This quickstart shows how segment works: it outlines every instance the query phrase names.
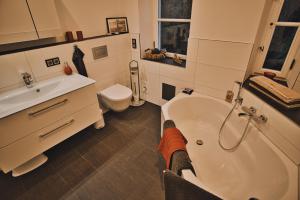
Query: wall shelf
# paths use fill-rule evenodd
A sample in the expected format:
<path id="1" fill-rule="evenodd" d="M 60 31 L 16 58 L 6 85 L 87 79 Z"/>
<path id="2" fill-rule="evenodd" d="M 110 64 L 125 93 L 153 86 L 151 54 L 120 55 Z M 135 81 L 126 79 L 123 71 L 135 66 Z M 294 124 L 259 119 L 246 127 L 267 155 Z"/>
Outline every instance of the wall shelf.
<path id="1" fill-rule="evenodd" d="M 70 42 L 64 41 L 58 42 L 54 42 L 51 39 L 52 38 L 48 39 L 48 41 L 52 41 L 52 42 L 48 43 L 47 42 L 47 39 L 29 41 L 23 42 L 15 43 L 0 45 L 0 52 L 0 56 L 3 55 L 21 52 L 30 50 L 48 47 L 62 45 L 71 43 L 75 43 L 99 38 L 110 37 L 124 34 L 128 34 L 128 32 L 124 33 L 114 34 L 109 34 L 96 36 L 84 38 L 83 40 Z M 21 46 L 18 48 L 14 48 L 10 49 L 9 47 L 11 46 L 12 47 L 17 46 Z M 3 49 L 5 50 L 1 50 L 1 49 Z"/>

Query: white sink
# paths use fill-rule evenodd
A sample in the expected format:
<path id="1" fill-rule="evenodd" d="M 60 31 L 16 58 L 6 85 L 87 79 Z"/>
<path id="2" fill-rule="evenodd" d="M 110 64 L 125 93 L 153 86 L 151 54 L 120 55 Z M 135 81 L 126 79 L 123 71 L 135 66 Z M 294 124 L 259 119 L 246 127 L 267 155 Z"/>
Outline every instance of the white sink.
<path id="1" fill-rule="evenodd" d="M 35 82 L 33 88 L 28 88 L 24 87 L 16 89 L 0 94 L 0 118 L 2 118 L 17 112 L 33 106 L 46 101 L 73 91 L 91 84 L 95 83 L 95 81 L 89 78 L 87 78 L 78 74 L 72 74 L 74 75 L 67 76 L 65 75 L 57 77 L 44 81 L 39 82 Z"/>

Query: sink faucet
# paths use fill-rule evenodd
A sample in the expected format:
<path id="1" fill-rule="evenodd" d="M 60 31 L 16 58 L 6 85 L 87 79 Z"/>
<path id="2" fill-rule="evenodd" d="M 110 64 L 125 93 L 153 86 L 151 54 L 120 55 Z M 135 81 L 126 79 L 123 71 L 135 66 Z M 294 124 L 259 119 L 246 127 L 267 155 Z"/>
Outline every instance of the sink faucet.
<path id="1" fill-rule="evenodd" d="M 242 108 L 241 108 L 244 112 L 238 114 L 239 117 L 246 116 L 250 117 L 249 118 L 254 120 L 255 122 L 260 123 L 266 123 L 268 119 L 265 115 L 258 115 L 256 114 L 257 110 L 257 109 L 251 106 L 251 107 L 242 106 Z"/>
<path id="2" fill-rule="evenodd" d="M 24 82 L 27 88 L 29 88 L 33 87 L 33 79 L 31 75 L 32 74 L 27 73 L 29 72 L 25 72 L 21 74 Z"/>

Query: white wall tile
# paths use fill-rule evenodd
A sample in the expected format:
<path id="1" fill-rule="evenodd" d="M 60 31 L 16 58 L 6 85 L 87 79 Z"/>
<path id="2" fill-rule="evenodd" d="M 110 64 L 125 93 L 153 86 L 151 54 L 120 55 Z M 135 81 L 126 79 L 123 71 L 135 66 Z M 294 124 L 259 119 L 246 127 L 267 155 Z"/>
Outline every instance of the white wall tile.
<path id="1" fill-rule="evenodd" d="M 220 99 L 225 99 L 226 93 L 226 92 L 227 91 L 214 88 L 211 88 L 206 85 L 201 84 L 196 82 L 195 84 L 194 82 L 194 85 L 195 91 L 201 94 L 213 97 Z"/>
<path id="2" fill-rule="evenodd" d="M 197 62 L 198 50 L 199 40 L 194 38 L 189 38 L 188 43 L 187 55 L 187 59 L 188 61 Z"/>
<path id="3" fill-rule="evenodd" d="M 196 72 L 195 82 L 211 88 L 222 90 L 231 90 L 233 89 L 234 81 L 242 81 L 244 76 L 244 72 L 242 71 L 231 69 L 226 69 L 226 68 L 209 65 L 201 64 L 203 63 L 198 63 L 197 69 Z"/>
<path id="4" fill-rule="evenodd" d="M 153 103 L 157 105 L 160 105 L 160 87 L 159 83 L 160 79 L 159 74 L 149 73 L 147 73 L 146 76 L 145 87 L 146 85 L 146 92 L 145 97 L 146 95 L 146 100 Z"/>
<path id="5" fill-rule="evenodd" d="M 300 165 L 300 129 L 298 125 L 291 121 L 272 107 L 261 100 L 249 91 L 243 89 L 241 94 L 243 98 L 243 106 L 254 106 L 257 110 L 258 115 L 264 114 L 268 119 L 267 123 L 260 124 L 254 123 L 263 133 L 265 135 L 280 149 L 291 159 L 296 163 Z"/>
<path id="6" fill-rule="evenodd" d="M 141 65 L 145 72 L 148 73 L 159 74 L 159 69 L 161 64 L 156 62 L 146 61 L 147 60 L 142 60 L 141 63 Z"/>
<path id="7" fill-rule="evenodd" d="M 197 64 L 194 62 L 187 61 L 187 64 L 185 68 L 171 65 L 163 64 L 159 64 L 159 72 L 161 76 L 165 76 L 170 78 L 175 79 L 182 81 L 193 82 L 194 80 L 194 76 Z"/>
<path id="8" fill-rule="evenodd" d="M 236 41 L 249 43 L 253 43 L 256 35 L 262 14 L 264 6 L 265 1 L 261 0 L 247 0 L 249 1 L 241 0 L 232 0 L 228 1 L 216 0 L 197 0 L 193 2 L 190 36 L 203 39 L 207 39 L 227 41 Z"/>
<path id="9" fill-rule="evenodd" d="M 276 110 L 274 109 L 270 106 L 266 104 L 265 104 L 260 112 L 268 117 L 268 123 L 272 128 L 272 129 L 277 131 L 282 134 L 283 139 L 284 138 L 297 148 L 300 152 L 300 129 L 295 123 L 291 121 Z"/>
<path id="10" fill-rule="evenodd" d="M 135 51 L 131 51 L 131 59 L 133 60 L 140 61 L 140 52 Z"/>
<path id="11" fill-rule="evenodd" d="M 72 62 L 73 47 L 69 45 L 59 45 L 57 46 L 50 47 L 46 48 L 43 48 L 24 52 L 32 70 L 34 75 L 38 81 L 46 78 L 50 78 L 59 75 L 64 75 L 63 70 L 64 62 L 68 62 L 68 64 L 72 67 L 73 71 L 77 72 Z M 45 62 L 46 59 L 54 58 L 58 56 L 60 60 L 60 64 L 48 68 Z"/>
<path id="12" fill-rule="evenodd" d="M 101 38 L 73 43 L 38 49 L 27 51 L 23 53 L 4 55 L 6 56 L 0 56 L 0 71 L 3 77 L 9 77 L 0 79 L 0 91 L 4 91 L 8 89 L 12 89 L 23 85 L 21 77 L 18 72 L 20 68 L 21 70 L 31 72 L 37 81 L 48 79 L 63 74 L 63 63 L 67 61 L 75 73 L 77 71 L 72 61 L 72 58 L 74 49 L 73 45 L 77 44 L 80 49 L 85 53 L 84 60 L 87 70 L 89 76 L 97 81 L 97 87 L 102 88 L 110 83 L 116 83 L 119 79 L 120 74 L 127 72 L 129 73 L 128 64 L 131 59 L 130 40 L 129 34 L 124 34 L 105 38 Z M 107 45 L 109 56 L 101 59 L 94 60 L 92 54 L 92 47 Z M 48 67 L 46 66 L 45 59 L 59 57 L 61 64 L 56 66 Z"/>
<path id="13" fill-rule="evenodd" d="M 244 106 L 251 107 L 251 106 L 256 108 L 259 111 L 257 112 L 261 112 L 262 109 L 264 104 L 262 101 L 258 101 L 257 97 L 253 94 L 244 89 L 242 89 L 241 94 L 241 95 L 243 99 L 242 105 Z"/>
<path id="14" fill-rule="evenodd" d="M 220 41 L 203 40 L 199 40 L 198 57 L 198 62 L 206 64 L 218 66 L 222 66 L 228 68 L 232 68 L 245 71 L 247 67 L 251 53 L 252 49 L 252 44 L 237 43 Z"/>
<path id="15" fill-rule="evenodd" d="M 82 42 L 80 42 L 76 43 L 76 44 L 81 51 L 84 52 L 84 63 L 87 64 L 92 63 L 97 61 L 98 60 L 94 60 L 93 56 L 92 49 L 93 48 L 101 46 L 103 46 L 107 45 L 105 38 L 99 38 L 101 39 L 89 40 Z M 108 50 L 108 57 L 110 57 L 109 47 Z M 71 57 L 73 54 L 73 46 L 72 48 Z"/>
<path id="16" fill-rule="evenodd" d="M 177 79 L 171 78 L 167 76 L 160 75 L 160 85 L 159 89 L 160 97 L 161 101 L 164 102 L 161 98 L 162 90 L 162 84 L 164 83 L 175 86 L 176 88 L 176 94 L 180 93 L 184 88 L 193 88 L 194 86 L 193 80 L 187 81 L 182 81 Z"/>
<path id="17" fill-rule="evenodd" d="M 118 83 L 127 87 L 131 88 L 130 81 L 129 73 L 126 69 L 125 71 L 119 73 L 118 76 Z"/>
<path id="18" fill-rule="evenodd" d="M 10 54 L 2 56 L 0 56 L 0 72 L 1 76 L 0 81 L 0 90 L 5 90 L 6 87 L 17 86 L 21 86 L 23 85 L 23 81 L 20 73 L 23 72 L 27 72 L 32 74 L 31 70 L 24 54 L 25 53 L 16 53 L 14 54 Z"/>
<path id="19" fill-rule="evenodd" d="M 122 53 L 118 54 L 118 55 L 115 59 L 119 60 L 118 61 L 118 64 L 121 68 L 120 67 L 121 71 L 126 70 L 129 72 L 129 62 L 131 61 L 131 57 L 132 55 L 130 50 L 126 50 L 128 51 L 123 51 Z"/>

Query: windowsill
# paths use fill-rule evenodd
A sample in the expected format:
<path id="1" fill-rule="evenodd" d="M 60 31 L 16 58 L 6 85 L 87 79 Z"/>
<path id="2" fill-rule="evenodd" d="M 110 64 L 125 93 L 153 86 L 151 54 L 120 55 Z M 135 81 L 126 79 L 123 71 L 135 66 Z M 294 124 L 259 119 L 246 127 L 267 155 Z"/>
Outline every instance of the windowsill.
<path id="1" fill-rule="evenodd" d="M 141 59 L 153 62 L 161 63 L 164 64 L 171 65 L 183 68 L 187 67 L 186 66 L 186 60 L 182 60 L 183 62 L 181 64 L 174 62 L 172 58 L 168 57 L 164 58 L 166 59 L 160 60 L 154 60 L 143 58 Z"/>
<path id="2" fill-rule="evenodd" d="M 259 98 L 263 101 L 271 106 L 286 117 L 295 123 L 299 126 L 300 126 L 300 108 L 288 109 L 281 105 L 277 102 L 271 98 L 260 92 L 255 89 L 249 85 L 249 77 L 245 82 L 243 86 L 244 88 Z M 286 85 L 283 83 L 279 83 L 284 85 Z"/>

